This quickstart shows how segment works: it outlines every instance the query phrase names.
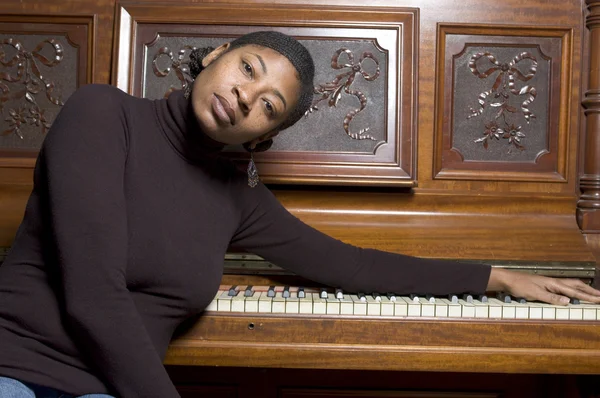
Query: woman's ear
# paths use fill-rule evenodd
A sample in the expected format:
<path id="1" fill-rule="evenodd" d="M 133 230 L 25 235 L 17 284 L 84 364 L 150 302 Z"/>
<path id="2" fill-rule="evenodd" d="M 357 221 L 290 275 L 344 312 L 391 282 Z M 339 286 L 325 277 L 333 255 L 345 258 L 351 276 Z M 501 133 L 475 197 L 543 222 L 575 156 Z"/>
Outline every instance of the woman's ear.
<path id="1" fill-rule="evenodd" d="M 205 68 L 222 54 L 228 50 L 230 46 L 230 43 L 228 42 L 216 48 L 202 59 L 202 66 Z"/>
<path id="2" fill-rule="evenodd" d="M 273 142 L 272 138 L 276 136 L 280 132 L 277 130 L 273 130 L 251 141 L 246 143 L 243 145 L 246 150 L 250 152 L 263 152 L 267 150 L 272 146 Z"/>

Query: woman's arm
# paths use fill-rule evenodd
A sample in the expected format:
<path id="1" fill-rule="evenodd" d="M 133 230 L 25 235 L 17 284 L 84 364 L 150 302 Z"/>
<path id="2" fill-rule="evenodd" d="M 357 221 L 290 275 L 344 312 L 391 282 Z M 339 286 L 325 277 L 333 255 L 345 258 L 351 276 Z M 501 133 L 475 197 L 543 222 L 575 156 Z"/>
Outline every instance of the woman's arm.
<path id="1" fill-rule="evenodd" d="M 247 188 L 243 194 L 238 194 L 240 206 L 243 210 L 240 225 L 232 240 L 232 246 L 239 247 L 259 255 L 272 262 L 306 278 L 328 285 L 342 288 L 348 291 L 407 294 L 412 293 L 441 295 L 451 293 L 467 292 L 484 294 L 492 267 L 484 265 L 425 259 L 371 249 L 361 248 L 344 243 L 320 232 L 307 225 L 289 213 L 263 185 L 259 184 L 255 189 Z"/>
<path id="2" fill-rule="evenodd" d="M 54 262 L 62 282 L 67 326 L 81 351 L 97 374 L 119 397 L 154 397 L 167 398 L 179 396 L 170 380 L 147 332 L 128 290 L 125 277 L 127 264 L 128 244 L 127 218 L 124 191 L 124 171 L 127 158 L 127 110 L 123 103 L 123 93 L 110 86 L 85 86 L 73 94 L 56 119 L 44 143 L 35 172 L 35 188 L 47 205 L 48 223 L 53 240 Z"/>
<path id="3" fill-rule="evenodd" d="M 431 294 L 443 294 L 468 292 L 481 294 L 487 291 L 504 291 L 517 297 L 559 304 L 569 303 L 566 296 L 600 303 L 600 292 L 578 280 L 568 279 L 557 279 L 492 268 L 486 265 L 419 258 L 369 249 L 363 249 L 343 243 L 319 232 L 308 226 L 289 213 L 262 184 L 251 190 L 246 190 L 246 195 L 240 195 L 242 208 L 246 209 L 242 217 L 240 226 L 231 243 L 259 255 L 306 278 L 332 286 L 341 287 L 349 291 Z"/>

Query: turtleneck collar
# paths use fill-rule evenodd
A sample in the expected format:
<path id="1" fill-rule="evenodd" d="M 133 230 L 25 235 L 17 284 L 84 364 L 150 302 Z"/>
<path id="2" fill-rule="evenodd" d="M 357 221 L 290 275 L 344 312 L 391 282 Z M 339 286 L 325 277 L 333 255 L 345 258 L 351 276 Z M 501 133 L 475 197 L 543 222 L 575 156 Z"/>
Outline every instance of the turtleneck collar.
<path id="1" fill-rule="evenodd" d="M 181 155 L 192 162 L 196 162 L 204 160 L 208 157 L 213 157 L 222 151 L 225 145 L 212 139 L 202 132 L 195 116 L 192 105 L 191 100 L 185 98 L 183 90 L 179 90 L 171 93 L 167 99 L 155 101 L 159 122 L 172 145 Z"/>

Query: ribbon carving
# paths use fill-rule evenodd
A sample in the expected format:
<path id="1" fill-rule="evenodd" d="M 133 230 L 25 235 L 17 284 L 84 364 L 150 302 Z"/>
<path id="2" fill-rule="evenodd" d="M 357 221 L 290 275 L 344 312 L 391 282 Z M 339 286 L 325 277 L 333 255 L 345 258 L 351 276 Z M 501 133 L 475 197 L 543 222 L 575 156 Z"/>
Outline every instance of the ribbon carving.
<path id="1" fill-rule="evenodd" d="M 51 124 L 43 109 L 39 105 L 36 98 L 37 94 L 44 91 L 46 97 L 50 103 L 60 106 L 64 105 L 60 95 L 55 94 L 56 84 L 41 73 L 38 61 L 46 67 L 54 67 L 62 61 L 64 54 L 63 46 L 54 39 L 46 39 L 39 43 L 32 52 L 26 51 L 24 47 L 19 41 L 11 38 L 0 41 L 0 65 L 2 69 L 0 73 L 0 112 L 2 112 L 6 103 L 10 101 L 16 101 L 25 98 L 31 105 L 17 109 L 8 109 L 9 117 L 4 120 L 8 122 L 9 128 L 0 133 L 2 135 L 16 134 L 19 138 L 24 139 L 22 128 L 26 125 L 31 125 L 40 127 L 43 134 L 47 132 Z M 11 83 L 22 83 L 23 87 L 13 92 L 6 82 Z M 49 59 L 41 53 L 47 46 L 53 54 Z M 15 52 L 11 59 L 7 59 L 7 51 L 10 46 Z M 16 71 L 12 74 L 4 70 L 16 67 Z"/>
<path id="2" fill-rule="evenodd" d="M 371 52 L 364 52 L 356 63 L 354 54 L 348 48 L 341 48 L 334 53 L 331 62 L 331 67 L 336 70 L 349 68 L 349 70 L 336 76 L 333 81 L 317 85 L 314 90 L 315 94 L 320 95 L 313 102 L 307 113 L 307 115 L 320 109 L 316 106 L 321 102 L 329 98 L 328 103 L 329 107 L 336 107 L 342 97 L 343 92 L 356 97 L 360 103 L 360 107 L 354 109 L 347 113 L 343 121 L 343 129 L 350 138 L 358 140 L 377 140 L 372 136 L 368 134 L 369 126 L 356 132 L 350 132 L 350 124 L 353 118 L 365 108 L 368 101 L 366 96 L 360 91 L 350 88 L 358 73 L 367 81 L 374 81 L 379 77 L 380 73 L 379 61 Z M 363 63 L 368 59 L 375 63 L 376 69 L 374 73 L 370 74 L 363 67 Z M 344 53 L 349 59 L 344 63 L 339 60 Z"/>
<path id="3" fill-rule="evenodd" d="M 526 149 L 520 142 L 526 135 L 520 131 L 522 127 L 511 124 L 506 120 L 507 114 L 514 114 L 520 111 L 510 104 L 511 95 L 516 96 L 526 95 L 521 104 L 520 109 L 527 123 L 536 117 L 528 106 L 535 100 L 537 93 L 536 88 L 528 84 L 518 88 L 517 81 L 528 82 L 536 75 L 538 63 L 535 57 L 527 52 L 521 52 L 508 63 L 500 63 L 491 52 L 477 52 L 470 58 L 468 66 L 471 72 L 480 79 L 486 79 L 497 74 L 493 86 L 488 90 L 481 92 L 478 96 L 479 109 L 470 108 L 470 114 L 467 119 L 481 115 L 487 105 L 491 107 L 498 108 L 493 121 L 486 123 L 486 128 L 484 132 L 484 136 L 474 141 L 483 143 L 484 148 L 488 149 L 488 142 L 494 139 L 508 139 L 508 143 L 521 150 Z M 481 59 L 487 59 L 492 65 L 486 70 L 482 72 L 479 64 Z M 524 60 L 530 61 L 529 70 L 524 73 L 519 69 L 520 63 Z M 502 117 L 504 128 L 495 121 Z"/>
<path id="4" fill-rule="evenodd" d="M 174 91 L 182 89 L 184 90 L 193 82 L 188 65 L 189 63 L 189 53 L 197 48 L 195 47 L 186 45 L 179 50 L 176 57 L 168 47 L 161 47 L 153 57 L 152 65 L 153 71 L 156 76 L 162 78 L 168 76 L 173 71 L 178 79 L 181 83 L 181 88 L 178 88 L 171 86 L 165 94 L 165 98 L 169 96 Z M 162 70 L 158 64 L 160 57 L 167 57 L 171 64 Z"/>

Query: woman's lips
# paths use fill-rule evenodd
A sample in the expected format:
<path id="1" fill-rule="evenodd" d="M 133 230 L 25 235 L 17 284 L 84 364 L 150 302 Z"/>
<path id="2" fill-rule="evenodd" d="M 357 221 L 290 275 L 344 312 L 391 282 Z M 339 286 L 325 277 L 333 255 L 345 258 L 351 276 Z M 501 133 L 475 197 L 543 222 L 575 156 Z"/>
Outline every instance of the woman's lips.
<path id="1" fill-rule="evenodd" d="M 235 113 L 226 99 L 215 93 L 212 100 L 212 107 L 215 114 L 219 120 L 225 123 L 233 125 L 235 124 Z"/>

